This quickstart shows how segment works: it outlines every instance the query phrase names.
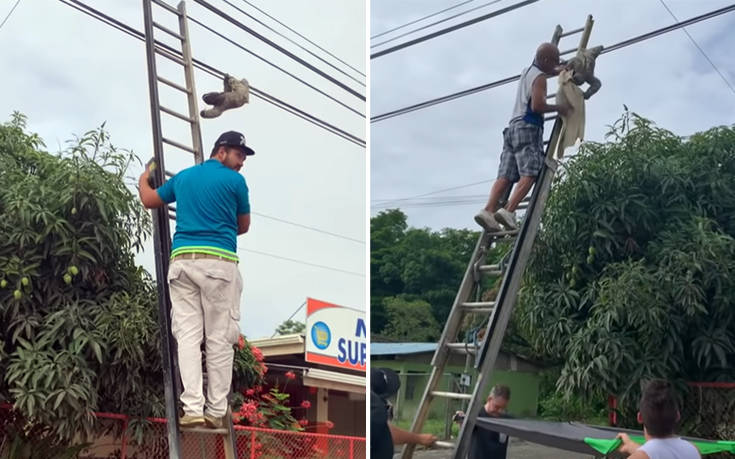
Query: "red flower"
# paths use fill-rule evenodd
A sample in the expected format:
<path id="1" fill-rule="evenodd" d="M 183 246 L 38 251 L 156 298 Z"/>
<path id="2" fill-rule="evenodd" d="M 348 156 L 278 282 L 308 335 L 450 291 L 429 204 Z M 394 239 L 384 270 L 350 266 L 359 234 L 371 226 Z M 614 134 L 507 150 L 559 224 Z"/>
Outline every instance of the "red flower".
<path id="1" fill-rule="evenodd" d="M 308 419 L 303 419 L 299 420 L 299 425 L 301 425 L 303 427 L 307 426 L 309 423 Z"/>
<path id="2" fill-rule="evenodd" d="M 264 357 L 262 351 L 258 348 L 252 345 L 251 350 L 257 362 L 262 362 L 264 361 Z"/>
<path id="3" fill-rule="evenodd" d="M 325 425 L 327 428 L 328 429 L 332 429 L 334 427 L 334 423 L 330 422 L 332 421 L 327 420 L 325 423 Z"/>
<path id="4" fill-rule="evenodd" d="M 240 415 L 244 417 L 249 419 L 249 420 L 253 418 L 257 412 L 258 404 L 254 401 L 249 401 L 243 403 L 240 409 Z"/>
<path id="5" fill-rule="evenodd" d="M 244 337 L 243 335 L 240 335 L 238 341 L 238 346 L 240 350 L 243 350 L 245 346 L 245 342 Z"/>
<path id="6" fill-rule="evenodd" d="M 255 390 L 251 388 L 249 389 L 248 389 L 243 393 L 247 396 L 253 396 L 255 394 Z"/>
<path id="7" fill-rule="evenodd" d="M 296 378 L 296 374 L 292 371 L 288 371 L 285 373 L 285 377 L 290 380 L 294 380 Z"/>
<path id="8" fill-rule="evenodd" d="M 263 390 L 262 386 L 260 386 L 258 385 L 253 388 L 256 393 L 261 393 Z"/>
<path id="9" fill-rule="evenodd" d="M 311 407 L 311 404 L 309 400 L 303 400 L 301 403 L 301 407 L 307 409 Z"/>

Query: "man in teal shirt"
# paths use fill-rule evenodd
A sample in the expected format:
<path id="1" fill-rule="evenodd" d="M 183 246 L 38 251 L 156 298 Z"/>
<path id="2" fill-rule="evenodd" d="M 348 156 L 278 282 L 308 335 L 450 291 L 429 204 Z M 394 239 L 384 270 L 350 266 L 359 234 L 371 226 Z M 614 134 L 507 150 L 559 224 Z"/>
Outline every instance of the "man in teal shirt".
<path id="1" fill-rule="evenodd" d="M 214 146 L 209 160 L 181 171 L 156 190 L 149 185 L 149 169 L 142 174 L 139 181 L 140 198 L 145 208 L 157 208 L 176 201 L 176 230 L 174 235 L 168 277 L 172 307 L 172 333 L 177 342 L 178 359 L 183 387 L 181 396 L 184 412 L 179 425 L 188 427 L 206 424 L 214 428 L 222 426 L 227 407 L 227 397 L 230 390 L 234 352 L 233 345 L 239 340 L 240 300 L 242 289 L 242 279 L 238 269 L 237 236 L 248 231 L 250 224 L 250 209 L 248 188 L 244 177 L 238 173 L 247 157 L 256 153 L 246 145 L 243 134 L 230 130 L 220 136 Z M 208 380 L 206 398 L 203 393 L 201 354 L 200 347 L 204 339 Z"/>

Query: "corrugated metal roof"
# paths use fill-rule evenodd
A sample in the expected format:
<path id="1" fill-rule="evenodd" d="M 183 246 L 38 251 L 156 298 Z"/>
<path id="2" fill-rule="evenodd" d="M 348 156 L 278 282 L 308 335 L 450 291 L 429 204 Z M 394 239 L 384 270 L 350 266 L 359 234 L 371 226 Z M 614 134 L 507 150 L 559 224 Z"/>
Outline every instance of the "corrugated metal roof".
<path id="1" fill-rule="evenodd" d="M 429 352 L 434 352 L 437 347 L 437 343 L 419 343 L 415 342 L 401 343 L 380 343 L 370 342 L 370 352 L 371 356 L 390 355 L 398 355 L 413 354 Z"/>

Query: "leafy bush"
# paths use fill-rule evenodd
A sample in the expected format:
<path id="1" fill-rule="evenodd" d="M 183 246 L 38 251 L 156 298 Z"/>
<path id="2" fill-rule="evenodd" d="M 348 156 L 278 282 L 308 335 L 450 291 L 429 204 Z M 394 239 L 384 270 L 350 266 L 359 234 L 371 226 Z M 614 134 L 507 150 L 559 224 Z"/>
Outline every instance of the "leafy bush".
<path id="1" fill-rule="evenodd" d="M 588 143 L 566 164 L 561 178 L 552 189 L 517 310 L 521 332 L 539 355 L 562 365 L 557 387 L 561 392 L 603 400 L 611 393 L 636 403 L 640 380 L 651 377 L 693 381 L 735 379 L 735 218 L 735 128 L 718 127 L 683 140 L 638 115 L 627 113 L 612 128 L 608 143 Z"/>

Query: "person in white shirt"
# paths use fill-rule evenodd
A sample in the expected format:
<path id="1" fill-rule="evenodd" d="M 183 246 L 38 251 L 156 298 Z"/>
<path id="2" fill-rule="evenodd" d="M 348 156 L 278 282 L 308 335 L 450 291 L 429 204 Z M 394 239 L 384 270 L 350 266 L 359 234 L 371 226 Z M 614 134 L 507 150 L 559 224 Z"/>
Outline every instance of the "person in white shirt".
<path id="1" fill-rule="evenodd" d="M 638 422 L 643 424 L 646 442 L 642 445 L 636 444 L 626 433 L 619 433 L 618 437 L 623 441 L 618 451 L 629 455 L 629 459 L 701 459 L 700 453 L 693 444 L 680 438 L 675 433 L 676 426 L 680 419 L 680 413 L 673 392 L 669 383 L 663 380 L 652 380 L 645 386 L 639 405 Z"/>

